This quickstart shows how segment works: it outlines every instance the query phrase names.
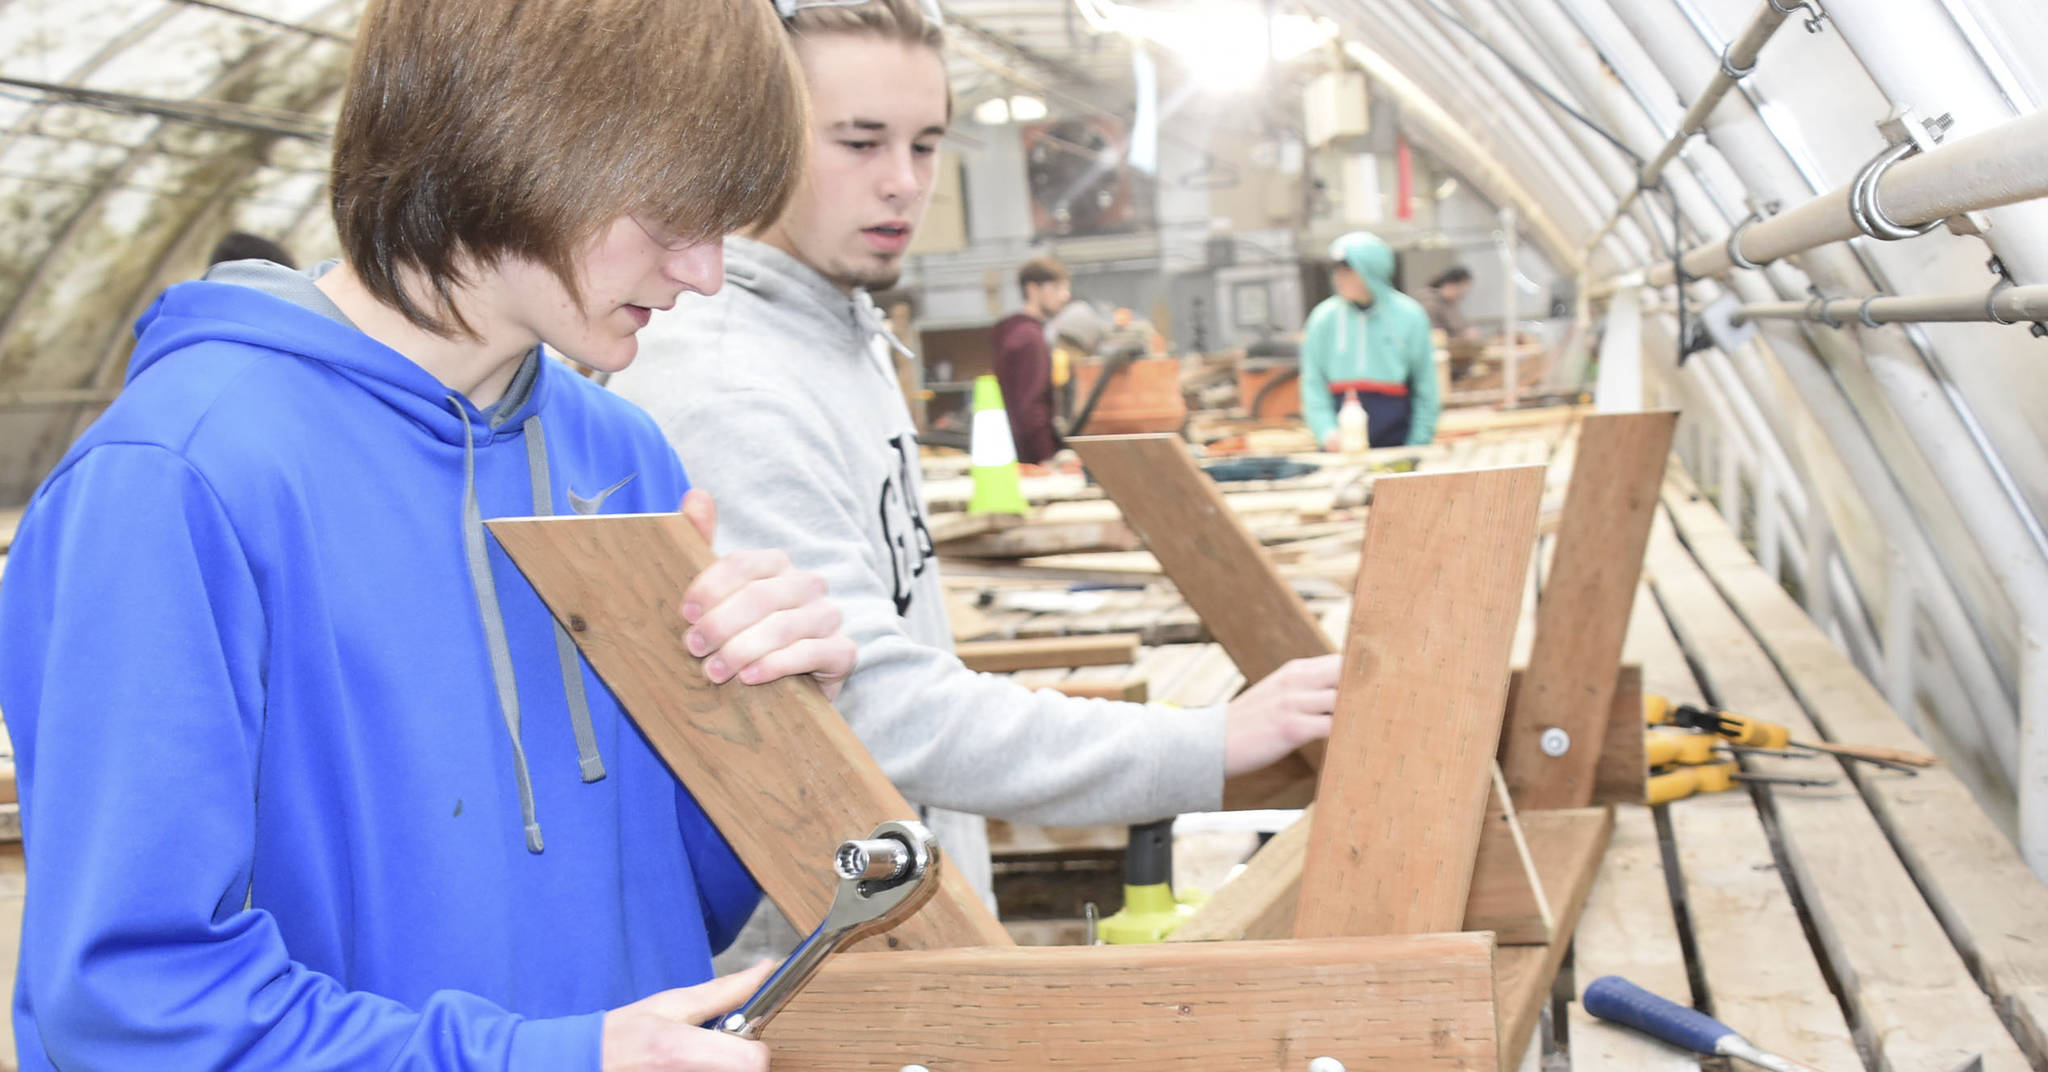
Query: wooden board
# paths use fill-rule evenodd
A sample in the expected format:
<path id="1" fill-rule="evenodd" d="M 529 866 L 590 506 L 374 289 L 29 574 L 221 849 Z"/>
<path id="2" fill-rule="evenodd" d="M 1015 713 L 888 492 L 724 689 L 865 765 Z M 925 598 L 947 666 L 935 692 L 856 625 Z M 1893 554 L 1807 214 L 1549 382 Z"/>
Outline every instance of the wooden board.
<path id="1" fill-rule="evenodd" d="M 1502 947 L 1497 952 L 1495 966 L 1501 1045 L 1499 1068 L 1513 1068 L 1521 1057 L 1521 1049 L 1532 1034 L 1562 964 L 1613 826 L 1610 808 L 1599 808 L 1550 813 L 1525 812 L 1525 823 L 1540 814 L 1591 815 L 1593 819 L 1577 821 L 1568 828 L 1569 839 L 1536 856 L 1540 876 L 1556 917 L 1557 935 L 1549 944 Z"/>
<path id="2" fill-rule="evenodd" d="M 1532 548 L 1543 470 L 1532 467 L 1382 478 L 1377 484 L 1319 799 L 1323 804 L 1307 852 L 1295 932 L 1301 937 L 1439 932 L 1460 926 L 1473 872 L 1505 700 L 1509 649 Z"/>
<path id="3" fill-rule="evenodd" d="M 1124 702 L 1143 703 L 1149 699 L 1148 683 L 1141 679 L 1125 679 L 1114 681 L 1062 681 L 1050 686 L 1069 697 L 1089 699 L 1104 699 Z"/>
<path id="4" fill-rule="evenodd" d="M 1644 692 L 1641 666 L 1625 665 L 1621 667 L 1613 693 L 1601 751 L 1595 770 L 1592 804 L 1640 804 L 1644 799 L 1647 774 L 1644 728 Z"/>
<path id="5" fill-rule="evenodd" d="M 1528 675 L 1507 724 L 1504 769 L 1512 797 L 1525 808 L 1573 807 L 1593 799 L 1594 780 L 1627 620 L 1677 418 L 1676 411 L 1591 415 L 1583 421 L 1557 542 L 1557 551 L 1539 610 Z M 1572 745 L 1560 756 L 1547 756 L 1539 743 L 1546 730 L 1563 729 Z"/>
<path id="6" fill-rule="evenodd" d="M 1184 441 L 1173 435 L 1078 437 L 1069 441 L 1153 554 L 1249 681 L 1257 682 L 1291 659 L 1328 650 L 1312 615 L 1224 500 L 1216 485 L 1196 466 Z M 1230 780 L 1225 791 L 1226 808 L 1300 807 L 1312 798 L 1321 747 L 1314 744 L 1279 764 Z"/>
<path id="7" fill-rule="evenodd" d="M 1003 641 L 982 641 L 957 644 L 954 652 L 969 669 L 983 672 L 1002 673 L 1033 669 L 1128 664 L 1136 660 L 1141 640 L 1136 634 L 1104 634 L 1100 635 Z"/>
<path id="8" fill-rule="evenodd" d="M 2032 1067 L 2005 1029 L 1855 787 L 1844 780 L 1829 788 L 1773 787 L 1767 791 L 1779 853 L 1788 864 L 1850 1014 L 1859 1042 L 1878 1054 L 1882 1066 L 1895 1069 L 1947 1068 L 1980 1053 L 1985 1072 L 2019 1072 Z M 1794 740 L 1813 735 L 1813 727 L 1769 660 L 1665 523 L 1652 535 L 1650 559 L 1654 587 L 1665 606 L 1680 608 L 1670 623 L 1700 673 L 1709 698 L 1721 706 L 1789 727 Z M 1840 777 L 1838 762 L 1750 756 L 1744 764 L 1766 775 L 1811 775 L 1817 767 Z M 1680 802 L 1701 810 L 1744 805 L 1739 793 Z M 1863 781 L 1919 781 L 1900 772 L 1862 772 Z"/>
<path id="9" fill-rule="evenodd" d="M 1604 727 L 1599 761 L 1596 766 L 1592 804 L 1640 804 L 1644 800 L 1647 775 L 1643 717 L 1644 687 L 1641 666 L 1625 664 L 1620 667 L 1607 720 Z M 1507 693 L 1507 711 L 1513 711 L 1525 671 L 1519 668 L 1512 672 Z M 1500 751 L 1504 754 L 1508 743 L 1504 733 Z M 1658 613 L 1653 605 L 1647 613 Z"/>
<path id="10" fill-rule="evenodd" d="M 1277 939 L 1293 934 L 1301 894 L 1302 868 L 1312 826 L 1313 805 L 1300 819 L 1278 833 L 1254 854 L 1242 873 L 1215 891 L 1168 939 L 1173 942 Z M 1543 944 L 1553 937 L 1529 896 L 1528 879 L 1503 818 L 1493 815 L 1481 837 L 1461 931 L 1491 931 L 1499 946 Z M 1584 835 L 1580 827 L 1591 813 L 1580 811 L 1553 811 L 1523 814 L 1522 824 L 1532 855 L 1540 860 L 1548 852 L 1570 852 Z"/>
<path id="11" fill-rule="evenodd" d="M 1739 791 L 1679 801 L 1663 808 L 1673 834 L 1676 884 L 1698 955 L 1706 992 L 1694 996 L 1707 1011 L 1723 1016 L 1758 1044 L 1832 1068 L 1860 1068 L 1842 1010 L 1829 993 L 1816 951 L 1811 947 L 1753 802 L 1747 793 Z M 1649 689 L 1671 697 L 1698 697 L 1699 686 L 1648 585 L 1640 588 L 1626 643 L 1627 658 L 1640 663 Z"/>
<path id="12" fill-rule="evenodd" d="M 1483 935 L 1454 934 L 1390 938 L 1188 945 L 1062 947 L 840 955 L 830 960 L 764 1033 L 777 1070 L 895 1071 L 914 1062 L 940 1072 L 1067 1067 L 1152 1072 L 1225 1069 L 1302 1072 L 1316 1056 L 1334 1057 L 1348 1068 L 1414 1072 L 1472 1072 L 1496 1062 L 1491 945 Z"/>
<path id="13" fill-rule="evenodd" d="M 1926 899 L 2034 1061 L 2048 1066 L 2048 942 L 2042 939 L 2048 912 L 2048 891 L 1953 773 L 1938 767 L 1909 779 L 1887 776 L 1861 779 L 1863 796 Z M 1926 749 L 1866 678 L 1749 555 L 1713 508 L 1667 493 L 1669 512 L 1692 554 L 1756 638 L 1818 729 L 1834 740 L 1912 750 Z"/>
<path id="14" fill-rule="evenodd" d="M 1135 550 L 1139 545 L 1136 535 L 1120 521 L 1059 524 L 1029 523 L 1004 530 L 946 542 L 940 549 L 948 557 L 981 558 L 1016 558 L 1086 552 Z"/>
<path id="15" fill-rule="evenodd" d="M 1692 996 L 1652 814 L 1647 807 L 1635 803 L 1616 806 L 1613 832 L 1574 933 L 1573 970 L 1578 992 L 1599 976 L 1617 974 L 1681 1005 L 1691 1005 Z M 1638 1031 L 1591 1017 L 1575 999 L 1569 1008 L 1569 1036 L 1572 1072 L 1699 1072 L 1699 1057 L 1652 1039 Z"/>
<path id="16" fill-rule="evenodd" d="M 488 523 L 493 533 L 677 777 L 684 782 L 769 896 L 801 933 L 809 931 L 828 909 L 834 888 L 824 865 L 842 839 L 866 836 L 879 822 L 916 816 L 813 682 L 803 677 L 754 686 L 711 683 L 683 649 L 679 597 L 713 555 L 687 519 L 676 514 L 512 519 Z M 914 948 L 1010 944 L 1010 938 L 956 868 L 943 868 L 930 900 L 886 937 L 890 944 Z"/>

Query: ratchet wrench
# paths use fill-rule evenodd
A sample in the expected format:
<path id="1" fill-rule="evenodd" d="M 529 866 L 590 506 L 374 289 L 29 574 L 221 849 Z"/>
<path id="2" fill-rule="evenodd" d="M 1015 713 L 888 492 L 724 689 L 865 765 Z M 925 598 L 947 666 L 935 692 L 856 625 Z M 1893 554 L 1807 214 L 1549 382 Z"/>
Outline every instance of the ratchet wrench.
<path id="1" fill-rule="evenodd" d="M 829 955 L 859 936 L 890 927 L 911 913 L 924 900 L 918 895 L 930 886 L 941 862 L 937 840 L 922 824 L 907 820 L 882 823 L 868 839 L 843 841 L 834 854 L 834 869 L 840 881 L 828 915 L 740 1008 L 715 1021 L 718 1030 L 748 1038 L 757 1038 L 764 1027 L 811 978 Z"/>

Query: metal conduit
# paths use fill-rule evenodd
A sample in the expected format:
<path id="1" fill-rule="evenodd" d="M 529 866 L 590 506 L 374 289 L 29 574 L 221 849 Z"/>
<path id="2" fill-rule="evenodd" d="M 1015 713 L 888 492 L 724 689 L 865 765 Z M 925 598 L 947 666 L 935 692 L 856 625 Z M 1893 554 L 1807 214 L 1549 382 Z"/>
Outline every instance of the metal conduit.
<path id="1" fill-rule="evenodd" d="M 1804 302 L 1789 301 L 1740 305 L 1732 314 L 1733 320 L 1786 319 L 1819 322 L 1838 327 L 1860 322 L 1866 325 L 1912 322 L 1991 322 L 2007 324 L 2048 320 L 2048 284 L 2022 287 L 2000 287 L 1987 294 L 1981 292 L 1891 297 L 1873 295 L 1862 298 L 1820 298 Z"/>
<path id="2" fill-rule="evenodd" d="M 1963 214 L 2048 196 L 2048 109 L 2017 118 L 1904 159 L 1884 170 L 1874 183 L 1875 197 L 1887 218 L 1909 228 Z M 1682 266 L 1688 277 L 1718 276 L 1737 266 L 1737 255 L 1745 265 L 1757 266 L 1863 233 L 1850 212 L 1851 186 L 1842 186 L 1765 220 L 1744 226 L 1726 240 L 1697 247 L 1683 255 Z M 1650 265 L 1642 275 L 1650 286 L 1668 285 L 1672 280 L 1672 265 L 1660 262 Z"/>
<path id="3" fill-rule="evenodd" d="M 1673 161 L 1694 134 L 1704 129 L 1707 117 L 1742 79 L 1752 72 L 1759 52 L 1786 18 L 1786 12 L 1766 0 L 1740 36 L 1724 52 L 1720 69 L 1680 120 L 1677 129 L 1658 153 L 1643 167 L 1638 186 L 1628 191 L 1585 246 L 1589 254 L 1632 206 L 1643 190 L 1656 185 L 1665 167 Z"/>

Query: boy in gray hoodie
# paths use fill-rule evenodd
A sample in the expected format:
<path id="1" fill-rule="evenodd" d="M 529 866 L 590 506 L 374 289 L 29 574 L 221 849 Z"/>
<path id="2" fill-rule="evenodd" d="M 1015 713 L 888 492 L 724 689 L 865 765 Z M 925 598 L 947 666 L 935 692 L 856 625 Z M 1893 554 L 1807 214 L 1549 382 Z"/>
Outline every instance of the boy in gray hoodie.
<path id="1" fill-rule="evenodd" d="M 800 567 L 824 575 L 860 653 L 837 706 L 905 797 L 920 804 L 950 858 L 992 902 L 984 816 L 1055 825 L 1131 823 L 1220 807 L 1224 777 L 1266 766 L 1327 733 L 1339 666 L 1335 655 L 1288 664 L 1225 707 L 1195 710 L 1072 698 L 967 670 L 956 657 L 922 502 L 916 433 L 889 360 L 893 340 L 867 292 L 892 286 L 931 187 L 935 154 L 951 114 L 939 26 L 912 0 L 871 0 L 857 5 L 784 9 L 811 89 L 813 137 L 806 175 L 784 216 L 756 235 L 726 240 L 726 287 L 657 317 L 641 334 L 642 358 L 610 384 L 653 415 L 690 466 L 692 479 L 718 496 L 721 539 L 737 547 L 783 547 Z"/>

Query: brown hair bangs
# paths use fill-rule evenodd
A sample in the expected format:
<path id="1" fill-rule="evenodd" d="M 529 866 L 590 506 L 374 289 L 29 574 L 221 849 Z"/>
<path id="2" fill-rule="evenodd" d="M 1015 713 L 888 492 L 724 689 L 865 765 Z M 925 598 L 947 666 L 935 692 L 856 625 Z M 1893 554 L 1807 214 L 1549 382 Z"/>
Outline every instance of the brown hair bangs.
<path id="1" fill-rule="evenodd" d="M 808 121 L 800 68 L 768 0 L 374 0 L 362 21 L 351 77 L 337 128 L 331 186 L 335 221 L 345 255 L 372 294 L 424 329 L 444 335 L 474 334 L 452 302 L 467 273 L 515 256 L 545 265 L 579 298 L 574 261 L 581 248 L 618 217 L 634 213 L 672 238 L 707 242 L 778 217 L 801 175 Z M 431 290 L 430 297 L 408 293 L 403 279 L 410 272 Z"/>
<path id="2" fill-rule="evenodd" d="M 927 16 L 919 0 L 866 0 L 861 3 L 824 4 L 799 8 L 788 23 L 792 32 L 800 36 L 811 36 L 832 33 L 866 33 L 912 45 L 924 45 L 944 54 L 944 26 Z"/>
<path id="3" fill-rule="evenodd" d="M 1018 278 L 1020 287 L 1061 282 L 1069 279 L 1069 273 L 1062 263 L 1051 257 L 1036 257 L 1025 262 L 1019 269 Z"/>

